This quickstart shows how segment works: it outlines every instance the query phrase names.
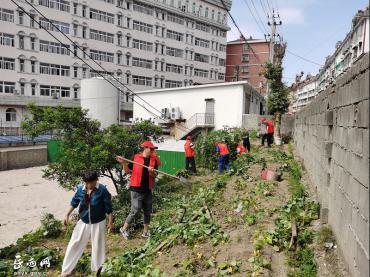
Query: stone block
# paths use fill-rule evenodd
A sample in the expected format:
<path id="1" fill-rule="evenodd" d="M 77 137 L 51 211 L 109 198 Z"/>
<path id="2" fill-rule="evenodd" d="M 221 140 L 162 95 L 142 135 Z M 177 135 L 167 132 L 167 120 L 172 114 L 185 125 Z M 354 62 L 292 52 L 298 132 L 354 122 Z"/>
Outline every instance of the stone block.
<path id="1" fill-rule="evenodd" d="M 334 114 L 333 110 L 329 110 L 331 111 L 326 111 L 325 114 L 324 124 L 330 126 L 332 126 L 334 123 Z"/>
<path id="2" fill-rule="evenodd" d="M 369 253 L 369 222 L 366 222 L 364 219 L 357 210 L 355 210 L 352 215 L 352 221 L 351 225 L 353 229 L 353 231 L 358 240 L 358 241 L 366 254 L 367 256 Z"/>
<path id="3" fill-rule="evenodd" d="M 356 255 L 355 257 L 357 268 L 361 277 L 365 277 L 369 276 L 369 254 L 365 252 L 359 244 L 357 244 L 356 247 Z"/>
<path id="4" fill-rule="evenodd" d="M 320 210 L 320 223 L 322 224 L 326 224 L 328 223 L 329 213 L 329 209 L 327 208 L 323 208 L 323 206 Z"/>
<path id="5" fill-rule="evenodd" d="M 369 222 L 369 189 L 365 187 L 361 184 L 359 184 L 358 195 L 357 195 L 359 211 L 362 216 Z"/>
<path id="6" fill-rule="evenodd" d="M 354 120 L 355 122 L 355 126 L 359 127 L 368 128 L 369 128 L 369 100 L 365 100 L 365 101 L 360 102 L 357 106 L 355 110 L 355 116 Z"/>
<path id="7" fill-rule="evenodd" d="M 350 139 L 351 143 L 349 143 L 349 149 L 356 153 L 357 154 L 362 156 L 363 152 L 363 129 L 357 128 L 349 128 L 348 131 L 348 136 Z"/>
<path id="8" fill-rule="evenodd" d="M 351 172 L 352 176 L 356 179 L 363 185 L 367 188 L 369 187 L 369 160 L 352 153 L 348 153 L 347 157 L 347 161 L 344 163 L 346 164 L 345 168 L 347 168 L 349 172 Z"/>
<path id="9" fill-rule="evenodd" d="M 325 157 L 327 158 L 331 158 L 332 156 L 333 147 L 333 143 L 331 142 L 325 142 Z"/>
<path id="10" fill-rule="evenodd" d="M 369 157 L 369 129 L 363 129 L 362 135 L 363 133 L 363 140 L 362 138 L 363 144 L 363 158 L 368 159 Z"/>

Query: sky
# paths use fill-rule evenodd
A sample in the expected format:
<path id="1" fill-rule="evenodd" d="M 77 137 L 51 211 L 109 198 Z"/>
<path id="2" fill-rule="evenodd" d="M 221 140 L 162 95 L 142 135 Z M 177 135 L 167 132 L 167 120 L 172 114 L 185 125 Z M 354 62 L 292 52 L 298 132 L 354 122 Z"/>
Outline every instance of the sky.
<path id="1" fill-rule="evenodd" d="M 368 0 L 233 0 L 231 13 L 242 32 L 246 38 L 251 37 L 264 39 L 264 34 L 271 29 L 267 24 L 267 11 L 274 8 L 279 13 L 282 25 L 277 27 L 277 31 L 287 44 L 287 50 L 315 63 L 310 63 L 294 56 L 286 51 L 283 63 L 284 71 L 283 75 L 284 77 L 283 81 L 289 84 L 293 83 L 295 75 L 303 71 L 306 76 L 307 73 L 316 74 L 320 68 L 320 64 L 324 64 L 326 56 L 334 53 L 336 42 L 345 38 L 351 27 L 352 18 L 356 14 L 357 10 L 362 9 L 368 5 Z M 239 32 L 229 18 L 229 24 L 231 30 L 228 34 L 228 40 L 239 38 Z M 252 11 L 256 19 L 253 18 L 251 11 Z M 264 25 L 260 22 L 263 21 Z"/>

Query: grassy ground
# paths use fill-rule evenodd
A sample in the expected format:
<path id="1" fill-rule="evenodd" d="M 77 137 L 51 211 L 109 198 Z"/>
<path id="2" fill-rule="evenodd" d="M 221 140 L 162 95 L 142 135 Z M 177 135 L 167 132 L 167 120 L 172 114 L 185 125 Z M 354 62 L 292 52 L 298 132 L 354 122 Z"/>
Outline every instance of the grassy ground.
<path id="1" fill-rule="evenodd" d="M 249 162 L 247 167 L 242 170 L 236 169 L 232 176 L 227 175 L 219 176 L 215 173 L 203 170 L 200 175 L 190 178 L 193 185 L 191 193 L 179 183 L 170 182 L 169 185 L 175 188 L 170 190 L 161 209 L 153 215 L 152 226 L 152 237 L 146 241 L 140 237 L 141 229 L 136 230 L 132 240 L 125 241 L 116 233 L 107 235 L 107 251 L 108 259 L 106 276 L 204 276 L 222 276 L 226 275 L 243 276 L 344 276 L 341 263 L 335 248 L 331 249 L 325 248 L 324 243 L 336 241 L 329 229 L 322 229 L 318 226 L 317 205 L 304 193 L 304 185 L 301 181 L 302 173 L 298 162 L 294 161 L 288 148 L 275 146 L 272 149 L 253 147 L 254 160 Z M 68 236 L 64 231 L 57 239 L 42 239 L 34 243 L 33 247 L 56 249 L 63 255 L 68 241 Z M 265 163 L 269 169 L 282 171 L 282 181 L 261 181 L 260 173 Z M 88 276 L 90 245 L 79 264 L 75 276 Z M 48 276 L 58 276 L 60 268 L 59 264 L 53 271 L 49 271 Z M 291 239 L 292 225 L 297 226 L 298 236 Z M 322 267 L 321 263 L 326 263 L 326 268 Z"/>

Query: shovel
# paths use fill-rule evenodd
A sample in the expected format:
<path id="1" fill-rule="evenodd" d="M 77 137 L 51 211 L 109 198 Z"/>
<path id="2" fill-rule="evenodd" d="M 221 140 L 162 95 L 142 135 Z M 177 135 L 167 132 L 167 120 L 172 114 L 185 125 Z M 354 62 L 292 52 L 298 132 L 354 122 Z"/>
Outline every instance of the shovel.
<path id="1" fill-rule="evenodd" d="M 156 169 L 152 169 L 159 174 L 161 174 L 177 180 L 184 184 L 189 186 L 190 190 L 191 188 L 191 184 L 187 178 L 180 176 L 180 177 L 173 175 L 167 173 Z M 127 159 L 123 157 L 121 157 L 122 159 L 126 161 L 143 167 L 149 169 L 149 167 L 131 160 Z"/>

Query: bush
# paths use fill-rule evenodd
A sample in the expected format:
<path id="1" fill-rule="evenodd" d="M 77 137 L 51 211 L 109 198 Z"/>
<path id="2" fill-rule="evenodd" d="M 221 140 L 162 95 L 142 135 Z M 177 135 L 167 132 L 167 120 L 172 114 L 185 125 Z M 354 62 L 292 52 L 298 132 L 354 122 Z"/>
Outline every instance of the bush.
<path id="1" fill-rule="evenodd" d="M 236 145 L 241 141 L 242 135 L 242 129 L 235 129 L 230 131 L 223 130 L 217 131 L 213 131 L 205 135 L 200 135 L 198 138 L 196 143 L 197 147 L 196 146 L 197 161 L 200 166 L 208 169 L 215 170 L 217 167 L 217 157 L 215 149 L 215 143 L 224 141 L 228 145 L 230 152 L 230 159 L 233 160 L 236 158 Z"/>

